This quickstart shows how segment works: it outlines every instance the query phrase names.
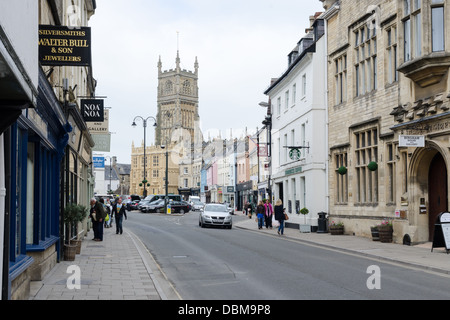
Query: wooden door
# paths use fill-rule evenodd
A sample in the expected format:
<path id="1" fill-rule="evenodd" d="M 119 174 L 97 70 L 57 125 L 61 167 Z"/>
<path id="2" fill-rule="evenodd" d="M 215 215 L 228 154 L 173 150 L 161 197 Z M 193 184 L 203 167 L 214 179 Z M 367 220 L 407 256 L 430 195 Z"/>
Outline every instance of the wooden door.
<path id="1" fill-rule="evenodd" d="M 446 164 L 441 154 L 439 152 L 433 159 L 430 165 L 428 182 L 429 188 L 428 192 L 429 194 L 429 240 L 433 242 L 433 237 L 434 229 L 437 218 L 439 214 L 445 211 L 448 211 L 448 200 L 447 171 Z"/>

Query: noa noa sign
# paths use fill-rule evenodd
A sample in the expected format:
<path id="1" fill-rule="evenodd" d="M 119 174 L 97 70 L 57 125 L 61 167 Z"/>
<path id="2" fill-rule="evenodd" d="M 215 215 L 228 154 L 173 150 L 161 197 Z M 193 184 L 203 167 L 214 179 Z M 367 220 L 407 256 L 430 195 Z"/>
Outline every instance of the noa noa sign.
<path id="1" fill-rule="evenodd" d="M 87 99 L 85 100 L 81 100 L 81 110 L 83 118 L 86 122 L 103 122 L 104 120 L 104 100 L 94 99 Z"/>

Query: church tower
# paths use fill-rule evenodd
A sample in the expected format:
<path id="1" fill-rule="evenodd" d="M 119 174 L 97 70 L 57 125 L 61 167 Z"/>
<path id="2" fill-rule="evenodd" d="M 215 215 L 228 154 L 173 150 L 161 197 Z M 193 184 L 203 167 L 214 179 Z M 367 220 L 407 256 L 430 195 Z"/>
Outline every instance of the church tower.
<path id="1" fill-rule="evenodd" d="M 157 106 L 158 110 L 157 117 L 158 126 L 155 133 L 155 145 L 167 145 L 179 138 L 173 136 L 175 130 L 181 129 L 184 135 L 188 132 L 191 137 L 191 141 L 194 142 L 195 135 L 199 124 L 199 104 L 198 81 L 198 71 L 199 65 L 196 57 L 194 66 L 195 72 L 180 69 L 180 62 L 179 51 L 177 51 L 176 64 L 177 68 L 162 72 L 162 66 L 161 57 L 159 58 L 158 67 L 158 83 Z"/>

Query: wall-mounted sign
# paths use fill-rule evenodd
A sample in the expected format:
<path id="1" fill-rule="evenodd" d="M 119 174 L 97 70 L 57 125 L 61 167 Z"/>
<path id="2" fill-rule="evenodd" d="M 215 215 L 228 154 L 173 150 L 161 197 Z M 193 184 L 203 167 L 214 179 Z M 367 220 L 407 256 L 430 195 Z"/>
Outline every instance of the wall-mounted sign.
<path id="1" fill-rule="evenodd" d="M 104 113 L 104 100 L 94 99 L 85 99 L 81 100 L 81 111 L 83 118 L 86 122 L 102 122 L 105 120 Z"/>
<path id="2" fill-rule="evenodd" d="M 91 30 L 89 27 L 71 28 L 62 26 L 40 25 L 39 28 L 39 58 L 41 65 L 52 66 L 91 66 Z"/>
<path id="3" fill-rule="evenodd" d="M 421 135 L 400 135 L 399 138 L 399 147 L 425 147 L 425 136 Z"/>

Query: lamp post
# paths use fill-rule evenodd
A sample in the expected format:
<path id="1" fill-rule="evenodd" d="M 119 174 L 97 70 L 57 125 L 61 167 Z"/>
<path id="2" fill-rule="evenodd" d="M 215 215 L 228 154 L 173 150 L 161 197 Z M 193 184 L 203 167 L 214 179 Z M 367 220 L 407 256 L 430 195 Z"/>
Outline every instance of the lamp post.
<path id="1" fill-rule="evenodd" d="M 268 103 L 266 102 L 262 102 L 258 104 L 262 107 L 267 108 L 267 113 L 263 122 L 261 123 L 266 127 L 267 133 L 267 155 L 269 159 L 269 166 L 268 187 L 268 192 L 270 200 L 273 204 L 272 193 L 271 183 L 272 165 L 272 160 L 271 156 L 272 154 L 271 149 L 271 145 L 272 117 L 271 102 L 270 97 Z"/>
<path id="2" fill-rule="evenodd" d="M 109 192 L 107 189 L 107 194 L 112 194 L 112 158 L 110 156 L 106 156 L 103 158 L 109 158 L 110 163 L 109 174 L 109 182 L 110 180 L 109 188 Z"/>
<path id="3" fill-rule="evenodd" d="M 142 120 L 144 129 L 144 177 L 142 182 L 144 186 L 144 191 L 143 193 L 144 199 L 147 195 L 147 191 L 146 186 L 147 182 L 146 177 L 146 134 L 147 122 L 150 118 L 151 119 L 156 123 L 154 123 L 154 127 L 157 127 L 157 122 L 155 118 L 151 116 L 150 116 L 145 119 L 144 118 L 140 116 L 136 116 L 133 121 L 132 126 L 135 127 L 137 126 L 136 121 L 137 120 Z"/>
<path id="4" fill-rule="evenodd" d="M 168 151 L 169 145 L 168 146 L 169 141 L 167 132 L 165 136 L 166 144 L 167 145 L 161 145 L 162 150 L 163 149 L 165 148 L 166 149 L 165 154 L 165 160 L 166 164 L 165 171 L 165 201 L 164 210 L 165 214 L 169 214 L 168 213 L 167 207 L 169 199 L 168 198 L 168 161 L 169 149 Z M 166 116 L 168 120 L 171 116 L 170 112 L 168 111 L 162 115 Z"/>

